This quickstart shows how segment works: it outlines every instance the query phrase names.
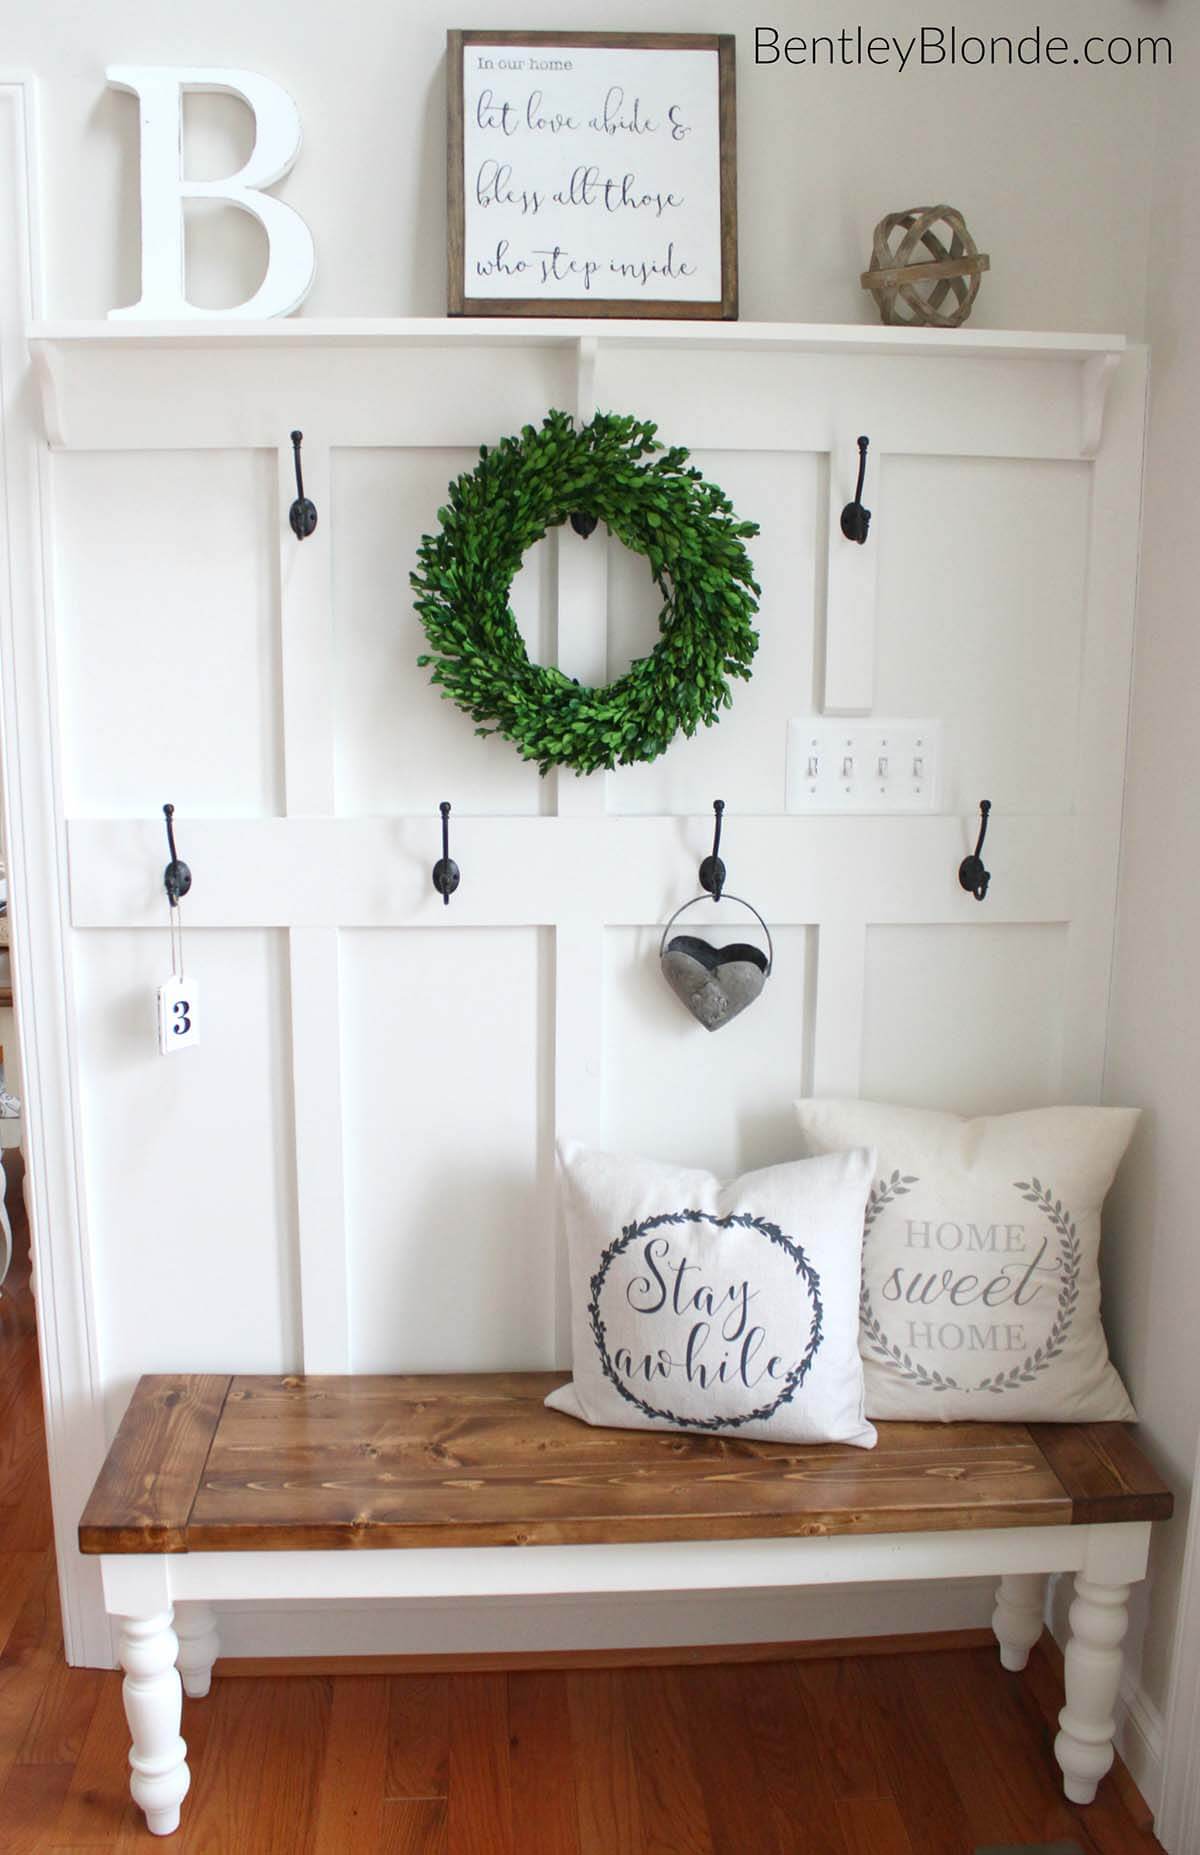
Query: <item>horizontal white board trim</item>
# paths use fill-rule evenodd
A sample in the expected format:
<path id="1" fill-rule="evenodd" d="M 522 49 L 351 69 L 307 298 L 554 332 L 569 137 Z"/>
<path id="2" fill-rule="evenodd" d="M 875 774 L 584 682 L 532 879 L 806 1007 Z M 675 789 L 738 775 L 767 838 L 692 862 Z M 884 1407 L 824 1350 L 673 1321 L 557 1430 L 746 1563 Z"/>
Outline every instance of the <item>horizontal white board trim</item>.
<path id="1" fill-rule="evenodd" d="M 696 870 L 711 845 L 711 820 L 662 817 L 474 817 L 455 813 L 453 855 L 470 878 L 446 909 L 430 882 L 429 869 L 440 848 L 437 818 L 210 820 L 177 818 L 177 830 L 195 879 L 185 906 L 187 927 L 274 926 L 463 926 L 548 925 L 585 916 L 595 924 L 642 926 L 665 920 L 682 899 L 698 892 Z M 1066 922 L 1071 916 L 1076 823 L 1071 817 L 1006 817 L 994 812 L 987 846 L 994 878 L 985 909 L 960 888 L 956 873 L 977 832 L 977 819 L 961 817 L 727 818 L 736 828 L 738 865 L 755 872 L 754 903 L 775 925 L 799 925 L 846 917 L 873 924 Z M 75 820 L 68 828 L 72 925 L 78 928 L 163 927 L 161 821 Z"/>

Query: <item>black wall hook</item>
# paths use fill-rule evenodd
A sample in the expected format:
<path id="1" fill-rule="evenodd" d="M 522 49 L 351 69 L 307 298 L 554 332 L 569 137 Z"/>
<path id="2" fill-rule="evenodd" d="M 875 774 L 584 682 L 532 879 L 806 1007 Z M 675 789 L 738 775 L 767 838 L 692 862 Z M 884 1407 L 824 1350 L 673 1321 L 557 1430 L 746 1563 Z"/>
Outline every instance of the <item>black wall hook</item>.
<path id="1" fill-rule="evenodd" d="M 721 899 L 726 877 L 726 867 L 719 854 L 725 805 L 723 800 L 718 799 L 713 802 L 715 821 L 712 853 L 702 861 L 699 870 L 699 880 L 702 888 L 713 896 L 714 902 Z"/>
<path id="2" fill-rule="evenodd" d="M 577 512 L 570 516 L 570 524 L 575 533 L 586 540 L 595 530 L 598 524 L 598 519 L 595 515 Z"/>
<path id="3" fill-rule="evenodd" d="M 192 883 L 192 876 L 189 866 L 178 858 L 173 829 L 174 806 L 169 803 L 163 806 L 170 857 L 164 873 L 164 885 L 171 908 L 177 907 L 181 898 L 189 893 Z"/>
<path id="4" fill-rule="evenodd" d="M 314 532 L 318 522 L 318 515 L 315 505 L 304 494 L 300 454 L 303 434 L 297 429 L 290 434 L 293 447 L 297 495 L 289 510 L 289 523 L 298 539 L 308 538 Z"/>
<path id="5" fill-rule="evenodd" d="M 984 867 L 981 855 L 987 832 L 991 806 L 991 801 L 984 799 L 980 805 L 981 824 L 975 851 L 963 860 L 959 868 L 959 881 L 963 889 L 973 894 L 977 901 L 982 902 L 986 897 L 991 878 L 990 872 Z"/>
<path id="6" fill-rule="evenodd" d="M 439 806 L 442 822 L 442 857 L 433 865 L 432 876 L 433 887 L 442 895 L 444 905 L 448 906 L 450 897 L 458 888 L 460 881 L 460 871 L 458 865 L 449 856 L 448 828 L 451 803 L 443 800 Z"/>
<path id="7" fill-rule="evenodd" d="M 849 540 L 863 545 L 867 538 L 871 517 L 871 511 L 862 506 L 862 501 L 869 439 L 866 435 L 858 437 L 859 463 L 857 482 L 854 499 L 843 508 L 840 519 L 843 535 Z"/>

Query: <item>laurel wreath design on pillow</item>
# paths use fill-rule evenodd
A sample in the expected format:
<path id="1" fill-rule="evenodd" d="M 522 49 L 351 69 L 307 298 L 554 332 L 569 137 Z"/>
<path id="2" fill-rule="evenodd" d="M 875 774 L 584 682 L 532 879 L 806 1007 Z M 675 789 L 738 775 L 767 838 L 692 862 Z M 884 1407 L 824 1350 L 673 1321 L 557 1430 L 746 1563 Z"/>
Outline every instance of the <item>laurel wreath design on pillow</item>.
<path id="1" fill-rule="evenodd" d="M 691 1209 L 655 1215 L 624 1227 L 621 1235 L 603 1253 L 599 1267 L 589 1282 L 591 1292 L 587 1312 L 604 1375 L 620 1394 L 647 1416 L 692 1430 L 721 1431 L 765 1421 L 793 1397 L 807 1376 L 823 1338 L 823 1306 L 819 1274 L 808 1259 L 802 1247 L 771 1222 L 748 1212 L 731 1213 L 723 1217 Z M 797 1365 L 789 1372 L 778 1395 L 767 1404 L 739 1416 L 688 1417 L 650 1405 L 621 1380 L 613 1364 L 607 1344 L 607 1328 L 600 1309 L 600 1298 L 611 1263 L 648 1232 L 667 1226 L 678 1226 L 689 1223 L 707 1224 L 718 1230 L 735 1226 L 759 1231 L 790 1258 L 798 1275 L 807 1286 L 812 1302 L 812 1326 L 807 1348 Z"/>
<path id="2" fill-rule="evenodd" d="M 890 1339 L 874 1309 L 864 1272 L 860 1301 L 860 1326 L 869 1348 L 901 1377 L 933 1392 L 947 1391 L 1005 1393 L 1033 1380 L 1061 1354 L 1077 1310 L 1081 1254 L 1075 1221 L 1050 1188 L 1033 1177 L 1028 1181 L 1014 1181 L 1015 1188 L 1046 1217 L 1058 1235 L 1061 1272 L 1056 1315 L 1046 1340 L 1016 1366 L 967 1386 L 948 1375 L 926 1367 Z M 872 1229 L 882 1212 L 899 1197 L 909 1194 L 920 1178 L 895 1171 L 871 1188 L 864 1217 L 864 1258 Z"/>

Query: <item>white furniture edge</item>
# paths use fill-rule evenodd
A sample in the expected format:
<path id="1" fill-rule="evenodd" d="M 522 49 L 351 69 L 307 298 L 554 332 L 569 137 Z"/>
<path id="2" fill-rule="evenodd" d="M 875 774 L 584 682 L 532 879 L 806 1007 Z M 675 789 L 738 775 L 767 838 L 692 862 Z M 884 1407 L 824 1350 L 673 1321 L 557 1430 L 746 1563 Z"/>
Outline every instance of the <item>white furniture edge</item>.
<path id="1" fill-rule="evenodd" d="M 434 1598 L 826 1586 L 970 1576 L 999 1577 L 993 1623 L 1005 1668 L 1020 1671 L 1041 1632 L 1046 1575 L 1071 1570 L 1076 1580 L 1065 1666 L 1066 1698 L 1054 1747 L 1069 1800 L 1089 1804 L 1111 1763 L 1130 1585 L 1145 1576 L 1151 1522 L 968 1531 L 607 1546 L 559 1546 L 102 1555 L 101 1564 L 106 1607 L 118 1623 L 126 1710 L 131 1736 L 131 1792 L 155 1835 L 175 1831 L 190 1780 L 180 1728 L 183 1690 L 196 1699 L 207 1693 L 220 1642 L 213 1605 L 246 1600 Z"/>

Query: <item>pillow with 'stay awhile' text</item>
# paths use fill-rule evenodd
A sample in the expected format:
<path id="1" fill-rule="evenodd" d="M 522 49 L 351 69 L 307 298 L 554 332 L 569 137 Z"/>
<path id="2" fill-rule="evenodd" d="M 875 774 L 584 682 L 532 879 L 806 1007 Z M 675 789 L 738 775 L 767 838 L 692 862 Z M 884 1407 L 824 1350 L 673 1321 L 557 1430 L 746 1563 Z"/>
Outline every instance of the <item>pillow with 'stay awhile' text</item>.
<path id="1" fill-rule="evenodd" d="M 874 1171 L 874 1154 L 861 1151 L 770 1167 L 724 1183 L 709 1173 L 595 1151 L 565 1141 L 558 1151 L 569 1255 L 572 1302 L 573 1379 L 548 1397 L 547 1404 L 596 1425 L 656 1429 L 802 1443 L 833 1441 L 871 1447 L 876 1434 L 863 1415 L 863 1377 L 858 1348 L 858 1306 L 864 1205 Z"/>

